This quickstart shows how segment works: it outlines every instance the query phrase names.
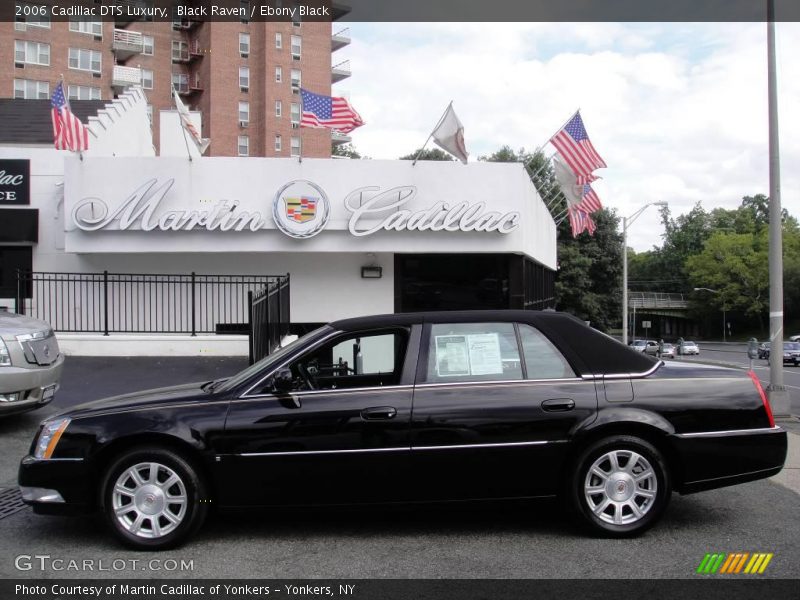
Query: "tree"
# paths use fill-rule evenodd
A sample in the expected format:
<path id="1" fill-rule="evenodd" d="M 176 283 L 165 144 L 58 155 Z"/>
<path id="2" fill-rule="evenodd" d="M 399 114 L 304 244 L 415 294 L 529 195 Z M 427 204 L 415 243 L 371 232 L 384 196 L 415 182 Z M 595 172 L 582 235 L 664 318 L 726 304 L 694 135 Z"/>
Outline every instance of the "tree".
<path id="1" fill-rule="evenodd" d="M 352 144 L 347 144 L 341 145 L 333 144 L 331 152 L 332 156 L 339 156 L 354 159 L 370 158 L 369 157 L 363 156 L 358 152 Z"/>
<path id="2" fill-rule="evenodd" d="M 417 160 L 436 161 L 454 161 L 453 157 L 447 153 L 437 148 L 423 149 L 419 148 L 411 154 L 400 157 L 400 160 L 413 160 L 417 158 Z"/>

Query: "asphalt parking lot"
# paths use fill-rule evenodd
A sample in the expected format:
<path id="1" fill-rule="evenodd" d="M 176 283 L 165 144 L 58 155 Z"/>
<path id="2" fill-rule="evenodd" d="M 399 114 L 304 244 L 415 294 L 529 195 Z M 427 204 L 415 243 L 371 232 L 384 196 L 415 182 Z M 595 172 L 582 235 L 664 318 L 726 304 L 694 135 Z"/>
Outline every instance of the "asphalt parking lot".
<path id="1" fill-rule="evenodd" d="M 685 497 L 675 494 L 662 522 L 644 536 L 629 541 L 586 537 L 554 501 L 501 504 L 310 510 L 277 510 L 214 516 L 189 544 L 173 551 L 146 554 L 121 548 L 107 533 L 99 517 L 39 517 L 27 508 L 0 519 L 0 578 L 127 577 L 268 578 L 691 578 L 707 552 L 771 552 L 775 555 L 763 577 L 799 578 L 800 570 L 800 423 L 785 423 L 793 438 L 789 467 L 775 480 L 760 481 Z M 68 358 L 60 392 L 53 404 L 39 411 L 0 420 L 0 489 L 15 485 L 17 462 L 26 453 L 39 421 L 63 407 L 112 394 L 189 381 L 207 380 L 233 373 L 246 364 L 242 358 L 164 359 L 133 358 L 100 359 Z M 55 569 L 57 559 L 77 559 L 90 570 Z M 48 560 L 30 561 L 24 557 L 47 555 Z"/>

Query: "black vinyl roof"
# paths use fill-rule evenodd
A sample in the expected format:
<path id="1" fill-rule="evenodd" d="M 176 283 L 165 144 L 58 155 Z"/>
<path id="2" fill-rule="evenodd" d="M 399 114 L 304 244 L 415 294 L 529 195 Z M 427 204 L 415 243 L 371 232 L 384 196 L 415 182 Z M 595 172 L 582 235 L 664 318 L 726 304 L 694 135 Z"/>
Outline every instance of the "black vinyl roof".
<path id="1" fill-rule="evenodd" d="M 332 327 L 341 331 L 353 331 L 363 329 L 372 329 L 428 323 L 491 322 L 518 322 L 533 325 L 543 332 L 560 350 L 581 375 L 594 375 L 636 373 L 644 373 L 653 369 L 659 361 L 654 358 L 626 347 L 620 342 L 588 326 L 584 322 L 570 314 L 551 311 L 510 310 L 481 310 L 477 311 L 444 311 L 391 314 L 345 319 L 331 323 Z"/>
<path id="2" fill-rule="evenodd" d="M 50 100 L 40 99 L 32 100 L 0 98 L 0 144 L 53 144 L 53 131 Z M 105 107 L 107 101 L 97 100 L 71 100 L 70 105 L 72 111 L 84 124 L 88 124 L 88 116 L 96 116 L 97 111 Z"/>

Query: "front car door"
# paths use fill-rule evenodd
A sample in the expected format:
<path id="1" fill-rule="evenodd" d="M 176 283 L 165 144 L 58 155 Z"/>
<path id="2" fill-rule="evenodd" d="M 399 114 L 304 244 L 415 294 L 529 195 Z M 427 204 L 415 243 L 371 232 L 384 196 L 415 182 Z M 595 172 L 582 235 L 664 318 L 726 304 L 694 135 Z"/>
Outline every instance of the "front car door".
<path id="1" fill-rule="evenodd" d="M 226 464 L 221 469 L 223 505 L 314 504 L 393 500 L 406 489 L 410 448 L 409 431 L 413 385 L 421 326 L 413 326 L 331 334 L 287 364 L 294 379 L 292 391 L 278 394 L 267 379 L 263 384 L 231 402 L 221 449 L 221 459 Z"/>
<path id="2" fill-rule="evenodd" d="M 414 496 L 419 499 L 442 500 L 538 496 L 554 494 L 560 482 L 570 434 L 578 426 L 596 418 L 597 402 L 594 382 L 582 380 L 551 340 L 530 324 L 505 322 L 469 323 L 427 323 L 422 339 L 411 425 L 412 467 L 414 471 Z"/>

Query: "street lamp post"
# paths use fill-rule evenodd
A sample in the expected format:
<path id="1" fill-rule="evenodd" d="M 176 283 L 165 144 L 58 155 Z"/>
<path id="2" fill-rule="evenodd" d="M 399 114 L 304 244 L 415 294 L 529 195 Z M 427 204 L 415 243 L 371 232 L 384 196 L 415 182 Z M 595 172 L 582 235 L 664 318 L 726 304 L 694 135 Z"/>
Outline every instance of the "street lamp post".
<path id="1" fill-rule="evenodd" d="M 726 308 L 725 303 L 723 298 L 722 308 L 723 318 L 723 342 L 726 342 L 726 329 L 727 325 L 726 316 Z M 721 292 L 717 290 L 712 289 L 703 287 L 696 287 L 693 291 L 705 291 L 716 294 L 721 294 Z"/>
<path id="2" fill-rule="evenodd" d="M 623 217 L 622 221 L 623 225 L 623 258 L 622 309 L 622 338 L 623 344 L 628 345 L 628 270 L 627 247 L 627 231 L 629 226 L 650 206 L 666 206 L 668 202 L 662 201 L 656 201 L 644 205 L 629 217 Z"/>

